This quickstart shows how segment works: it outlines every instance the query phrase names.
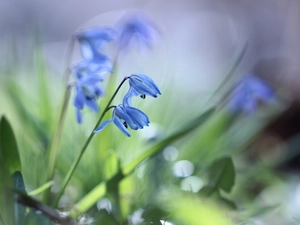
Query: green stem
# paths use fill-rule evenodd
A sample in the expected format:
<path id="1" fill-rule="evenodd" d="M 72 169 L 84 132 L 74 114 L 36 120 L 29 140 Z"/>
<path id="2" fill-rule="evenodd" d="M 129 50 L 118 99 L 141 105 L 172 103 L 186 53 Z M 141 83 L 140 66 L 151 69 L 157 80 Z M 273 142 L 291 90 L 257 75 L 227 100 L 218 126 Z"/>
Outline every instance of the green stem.
<path id="1" fill-rule="evenodd" d="M 68 105 L 70 98 L 71 91 L 71 87 L 69 84 L 68 86 L 70 71 L 71 70 L 67 69 L 66 70 L 64 76 L 64 81 L 66 84 L 66 89 L 63 100 L 62 107 L 59 118 L 58 124 L 55 131 L 53 140 L 50 151 L 47 177 L 47 181 L 52 180 L 53 178 L 54 173 L 54 169 L 58 152 L 59 148 L 60 141 L 64 123 L 66 116 Z M 67 55 L 65 63 L 66 63 L 66 69 L 68 65 L 69 65 L 71 61 L 74 43 L 74 38 L 73 36 L 67 47 Z M 43 198 L 44 202 L 48 202 L 49 201 L 50 193 L 50 189 L 49 189 L 44 192 Z"/>
<path id="2" fill-rule="evenodd" d="M 48 169 L 47 180 L 52 180 L 53 177 L 55 164 L 59 148 L 60 141 L 63 128 L 63 126 L 66 116 L 67 109 L 70 97 L 71 89 L 71 88 L 69 85 L 68 88 L 67 88 L 64 96 L 64 100 L 57 127 L 50 151 Z M 44 201 L 47 202 L 48 202 L 50 194 L 50 189 L 48 189 L 47 191 L 46 189 L 44 196 Z"/>
<path id="3" fill-rule="evenodd" d="M 119 85 L 106 106 L 100 117 L 95 126 L 84 145 L 81 150 L 79 155 L 70 168 L 64 180 L 63 179 L 63 183 L 56 200 L 54 205 L 55 209 L 58 205 L 60 199 L 65 190 L 66 187 L 70 180 L 78 165 L 80 161 L 90 142 L 94 136 L 95 135 L 94 131 L 100 124 L 105 115 L 105 114 L 109 109 L 111 104 L 121 87 L 128 78 L 129 77 L 125 77 Z"/>

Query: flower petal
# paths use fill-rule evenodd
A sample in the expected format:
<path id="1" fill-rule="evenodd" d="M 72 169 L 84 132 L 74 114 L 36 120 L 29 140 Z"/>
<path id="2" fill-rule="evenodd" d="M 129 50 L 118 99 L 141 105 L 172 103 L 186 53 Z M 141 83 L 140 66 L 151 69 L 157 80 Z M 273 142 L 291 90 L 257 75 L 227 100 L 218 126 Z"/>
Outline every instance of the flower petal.
<path id="1" fill-rule="evenodd" d="M 86 98 L 85 100 L 85 104 L 91 109 L 96 112 L 100 111 L 99 110 L 99 107 L 97 103 L 96 103 L 94 99 L 90 99 Z"/>
<path id="2" fill-rule="evenodd" d="M 129 82 L 132 88 L 133 87 L 139 94 L 143 94 L 151 96 L 155 98 L 157 97 L 157 94 L 161 94 L 161 93 L 156 85 L 153 80 L 145 75 L 139 74 L 132 74 L 129 79 Z"/>
<path id="3" fill-rule="evenodd" d="M 127 136 L 130 137 L 130 134 L 126 127 L 125 127 L 123 123 L 120 119 L 121 118 L 118 118 L 114 113 L 113 117 L 113 121 L 118 128 Z"/>
<path id="4" fill-rule="evenodd" d="M 75 96 L 74 101 L 73 103 L 76 108 L 82 110 L 84 106 L 85 98 L 85 96 L 83 92 L 82 88 L 77 86 L 76 88 L 76 92 Z"/>
<path id="5" fill-rule="evenodd" d="M 113 40 L 116 32 L 114 29 L 107 27 L 95 27 L 83 31 L 77 34 L 76 36 L 81 45 L 81 49 L 82 55 L 85 60 L 92 60 L 94 57 L 96 55 L 106 42 L 109 42 Z"/>
<path id="6" fill-rule="evenodd" d="M 112 120 L 106 120 L 100 124 L 99 127 L 94 130 L 94 134 L 95 133 L 102 131 L 106 126 L 112 122 Z"/>
<path id="7" fill-rule="evenodd" d="M 149 77 L 143 74 L 133 74 L 130 76 L 136 77 L 134 78 L 142 80 L 145 83 L 150 87 L 151 87 L 151 88 L 156 90 L 157 94 L 160 94 L 161 96 L 161 93 L 159 89 L 153 80 Z"/>
<path id="8" fill-rule="evenodd" d="M 133 121 L 140 129 L 144 127 L 144 126 L 148 126 L 150 122 L 148 117 L 145 113 L 138 109 L 133 107 L 125 107 L 125 111 L 126 111 Z"/>
<path id="9" fill-rule="evenodd" d="M 133 121 L 131 118 L 124 109 L 124 106 L 123 105 L 119 105 L 115 108 L 114 112 L 115 116 L 120 118 L 124 120 L 129 125 L 131 129 L 136 130 L 139 128 Z"/>
<path id="10" fill-rule="evenodd" d="M 243 79 L 235 88 L 232 92 L 230 96 L 230 99 L 229 106 L 232 111 L 232 112 L 236 113 L 239 111 L 243 111 L 249 114 L 252 114 L 257 110 L 258 106 L 258 101 L 269 102 L 273 100 L 275 95 L 274 96 L 274 92 L 269 85 L 259 78 L 253 75 L 246 75 Z"/>
<path id="11" fill-rule="evenodd" d="M 118 38 L 117 39 L 117 43 L 120 49 L 125 49 L 131 47 L 131 45 L 136 45 L 140 50 L 144 48 L 151 48 L 153 43 L 157 38 L 159 36 L 159 32 L 156 26 L 143 14 L 138 12 L 128 13 L 122 17 L 117 25 L 119 32 Z"/>
<path id="12" fill-rule="evenodd" d="M 82 123 L 82 115 L 80 110 L 78 108 L 76 111 L 76 117 L 77 121 L 79 124 Z"/>

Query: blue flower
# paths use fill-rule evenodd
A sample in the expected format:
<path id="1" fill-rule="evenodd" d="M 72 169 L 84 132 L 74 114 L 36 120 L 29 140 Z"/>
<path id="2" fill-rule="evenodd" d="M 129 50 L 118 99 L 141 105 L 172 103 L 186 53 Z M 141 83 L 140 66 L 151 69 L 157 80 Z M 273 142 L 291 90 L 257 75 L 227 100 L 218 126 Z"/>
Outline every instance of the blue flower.
<path id="1" fill-rule="evenodd" d="M 148 126 L 150 122 L 148 116 L 140 110 L 136 108 L 133 107 L 120 104 L 120 105 L 114 107 L 113 113 L 112 120 L 107 120 L 102 123 L 94 132 L 99 132 L 105 128 L 106 126 L 112 122 L 127 136 L 130 137 L 130 134 L 127 128 L 129 127 L 134 130 L 141 129 L 145 126 Z"/>
<path id="2" fill-rule="evenodd" d="M 135 13 L 128 13 L 124 16 L 122 17 L 120 21 L 117 25 L 119 32 L 117 39 L 117 43 L 119 47 L 121 50 L 132 46 L 129 45 L 137 45 L 140 49 L 145 47 L 147 48 L 151 48 L 155 39 L 158 36 L 159 32 L 156 26 L 142 14 L 137 12 L 133 12 Z"/>
<path id="3" fill-rule="evenodd" d="M 110 62 L 108 61 L 104 61 L 104 62 L 101 60 L 97 61 L 93 60 L 92 61 L 82 60 L 73 66 L 72 70 L 75 76 L 79 79 L 85 76 L 98 75 L 103 75 L 109 73 L 111 73 L 112 69 L 112 66 Z"/>
<path id="4" fill-rule="evenodd" d="M 115 39 L 116 32 L 113 28 L 107 27 L 93 27 L 95 28 L 90 28 L 81 32 L 77 34 L 76 33 L 76 37 L 80 43 L 82 55 L 85 60 L 95 60 L 95 57 L 99 59 L 106 59 L 107 57 L 100 52 L 105 44 Z"/>
<path id="5" fill-rule="evenodd" d="M 142 96 L 140 97 L 145 97 L 145 95 L 151 96 L 155 98 L 158 96 L 156 95 L 161 95 L 161 93 L 159 89 L 152 79 L 149 77 L 145 75 L 141 74 L 133 74 L 129 76 L 129 80 L 130 86 L 135 91 L 131 90 L 132 91 L 128 94 L 132 95 L 136 95 L 138 94 Z"/>
<path id="6" fill-rule="evenodd" d="M 102 77 L 98 75 L 88 75 L 84 74 L 79 70 L 74 69 L 74 73 L 77 77 L 78 79 L 75 84 L 76 90 L 75 94 L 74 101 L 73 103 L 76 109 L 76 114 L 77 122 L 80 123 L 82 122 L 82 117 L 81 112 L 86 104 L 89 108 L 96 112 L 100 111 L 99 110 L 98 104 L 96 102 L 97 98 L 103 95 L 104 93 L 103 89 L 97 84 L 102 81 L 104 81 Z"/>
<path id="7" fill-rule="evenodd" d="M 236 112 L 243 111 L 250 114 L 255 112 L 258 106 L 259 101 L 260 102 L 267 102 L 267 103 L 273 100 L 274 98 L 274 92 L 270 86 L 265 82 L 259 78 L 253 75 L 247 75 L 237 86 L 233 91 L 230 96 L 230 99 L 229 106 L 232 111 L 236 113 Z"/>

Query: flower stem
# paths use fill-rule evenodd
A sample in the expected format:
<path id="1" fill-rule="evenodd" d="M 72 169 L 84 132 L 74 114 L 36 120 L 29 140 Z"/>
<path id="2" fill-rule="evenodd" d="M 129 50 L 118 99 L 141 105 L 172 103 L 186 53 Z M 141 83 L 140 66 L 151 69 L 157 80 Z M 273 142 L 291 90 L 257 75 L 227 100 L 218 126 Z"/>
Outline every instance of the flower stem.
<path id="1" fill-rule="evenodd" d="M 110 106 L 112 102 L 117 94 L 121 87 L 128 78 L 129 77 L 125 77 L 119 85 L 110 99 L 102 113 L 94 128 L 83 146 L 77 158 L 73 163 L 68 172 L 64 180 L 55 202 L 54 205 L 55 209 L 57 207 L 60 199 L 65 190 L 65 189 L 69 182 L 78 165 L 80 161 L 90 142 L 94 136 L 95 135 L 94 131 L 100 124 L 105 115 L 105 114 L 110 108 Z"/>
<path id="2" fill-rule="evenodd" d="M 54 171 L 55 164 L 59 148 L 60 141 L 64 123 L 66 116 L 68 105 L 70 99 L 71 89 L 71 85 L 68 85 L 69 78 L 70 74 L 70 69 L 67 69 L 66 70 L 64 74 L 64 81 L 66 84 L 66 89 L 63 100 L 62 107 L 59 118 L 58 124 L 55 131 L 53 141 L 50 149 L 48 165 L 47 181 L 51 180 L 53 179 Z M 71 61 L 74 43 L 74 37 L 72 37 L 71 41 L 70 41 L 66 51 L 67 56 L 66 59 L 65 64 L 66 62 L 66 69 L 68 65 L 69 65 Z M 45 203 L 49 202 L 50 193 L 50 189 L 49 189 L 44 192 L 43 199 Z"/>
<path id="3" fill-rule="evenodd" d="M 65 93 L 63 103 L 62 109 L 60 115 L 59 120 L 55 133 L 54 139 L 51 146 L 49 158 L 48 170 L 47 177 L 47 181 L 52 180 L 53 178 L 55 164 L 59 148 L 60 141 L 64 123 L 66 116 L 67 109 L 70 97 L 71 90 L 71 86 L 68 86 Z M 48 202 L 50 193 L 50 189 L 46 191 L 43 197 L 45 202 Z"/>

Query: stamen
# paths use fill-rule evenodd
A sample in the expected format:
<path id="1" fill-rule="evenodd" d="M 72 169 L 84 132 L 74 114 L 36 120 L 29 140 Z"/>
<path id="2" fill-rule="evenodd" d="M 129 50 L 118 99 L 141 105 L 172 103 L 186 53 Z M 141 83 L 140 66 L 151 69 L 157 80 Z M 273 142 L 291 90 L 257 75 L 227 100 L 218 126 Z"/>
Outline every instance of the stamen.
<path id="1" fill-rule="evenodd" d="M 143 94 L 139 96 L 143 99 L 147 98 L 146 97 L 146 96 L 147 95 Z"/>

